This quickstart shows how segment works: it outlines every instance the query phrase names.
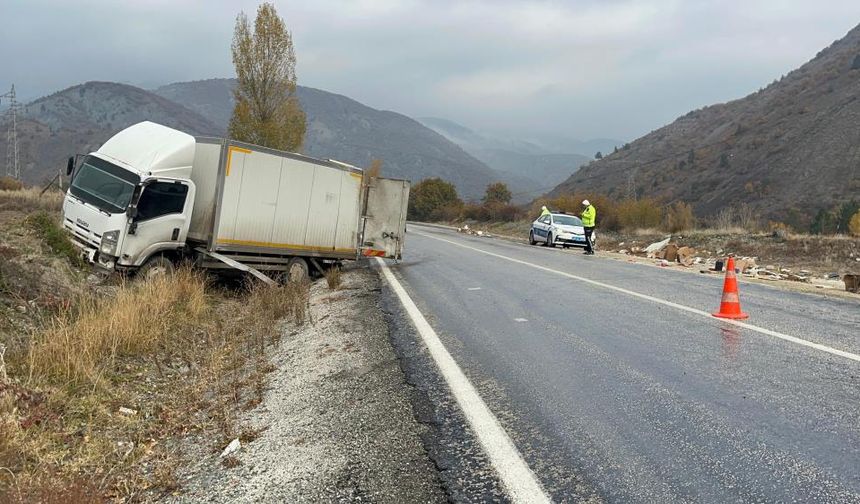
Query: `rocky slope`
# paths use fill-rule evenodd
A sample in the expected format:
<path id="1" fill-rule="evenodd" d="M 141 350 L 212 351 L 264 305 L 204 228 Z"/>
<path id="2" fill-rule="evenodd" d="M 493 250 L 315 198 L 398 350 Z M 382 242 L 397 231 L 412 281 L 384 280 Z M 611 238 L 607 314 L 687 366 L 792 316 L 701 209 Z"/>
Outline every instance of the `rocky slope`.
<path id="1" fill-rule="evenodd" d="M 667 202 L 682 200 L 692 203 L 699 216 L 712 215 L 724 207 L 748 203 L 763 216 L 777 220 L 789 219 L 803 221 L 820 209 L 829 209 L 860 194 L 860 87 L 860 27 L 856 27 L 801 67 L 768 86 L 742 99 L 693 111 L 633 142 L 627 147 L 580 170 L 549 194 L 595 191 L 621 197 L 634 190 L 638 194 L 658 197 Z"/>

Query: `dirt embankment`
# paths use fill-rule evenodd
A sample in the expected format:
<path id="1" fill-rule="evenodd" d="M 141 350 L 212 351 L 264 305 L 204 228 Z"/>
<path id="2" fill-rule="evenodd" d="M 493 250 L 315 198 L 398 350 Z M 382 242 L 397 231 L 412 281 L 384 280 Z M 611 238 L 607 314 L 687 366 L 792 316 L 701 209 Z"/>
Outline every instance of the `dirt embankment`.
<path id="1" fill-rule="evenodd" d="M 374 272 L 360 267 L 344 273 L 342 287 L 333 292 L 321 281 L 311 287 L 309 325 L 285 324 L 282 339 L 269 356 L 272 372 L 261 403 L 240 418 L 245 430 L 256 434 L 228 457 L 201 447 L 207 444 L 192 437 L 184 446 L 191 458 L 199 463 L 180 471 L 180 482 L 185 491 L 174 500 L 181 502 L 211 501 L 216 502 L 445 502 L 445 497 L 435 470 L 420 442 L 422 427 L 414 420 L 406 382 L 388 338 L 388 328 L 377 303 L 380 280 Z"/>
<path id="2" fill-rule="evenodd" d="M 401 494 L 434 502 L 440 494 L 434 471 L 420 445 L 398 365 L 387 341 L 387 329 L 375 306 L 377 278 L 371 271 L 344 272 L 340 289 L 336 271 L 312 285 L 299 284 L 271 287 L 253 282 L 230 284 L 182 267 L 175 275 L 140 281 L 91 274 L 59 227 L 61 194 L 0 190 L 0 502 L 147 502 L 178 496 L 197 503 L 202 493 L 220 501 L 235 487 L 256 501 L 312 501 L 371 497 L 377 501 L 402 501 Z M 234 438 L 246 445 L 230 457 L 218 456 Z M 188 479 L 190 464 L 198 464 L 203 473 Z M 226 494 L 207 493 L 220 487 Z"/>

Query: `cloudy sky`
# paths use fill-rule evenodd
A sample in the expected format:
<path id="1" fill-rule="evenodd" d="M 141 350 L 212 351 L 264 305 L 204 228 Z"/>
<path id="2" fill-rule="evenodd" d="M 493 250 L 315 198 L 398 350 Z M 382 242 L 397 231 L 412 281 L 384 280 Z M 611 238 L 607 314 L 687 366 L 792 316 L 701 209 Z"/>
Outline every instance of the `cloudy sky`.
<path id="1" fill-rule="evenodd" d="M 859 0 L 474 0 L 275 0 L 276 7 L 292 31 L 298 57 L 299 83 L 347 95 L 371 106 L 415 116 L 441 116 L 477 129 L 525 137 L 535 132 L 582 138 L 604 137 L 631 140 L 696 107 L 744 96 L 795 68 L 860 23 Z M 150 87 L 169 82 L 233 75 L 229 47 L 235 16 L 241 9 L 253 14 L 259 1 L 237 0 L 2 0 L 0 39 L 0 90 L 15 82 L 20 95 L 30 99 L 88 80 L 112 80 Z"/>

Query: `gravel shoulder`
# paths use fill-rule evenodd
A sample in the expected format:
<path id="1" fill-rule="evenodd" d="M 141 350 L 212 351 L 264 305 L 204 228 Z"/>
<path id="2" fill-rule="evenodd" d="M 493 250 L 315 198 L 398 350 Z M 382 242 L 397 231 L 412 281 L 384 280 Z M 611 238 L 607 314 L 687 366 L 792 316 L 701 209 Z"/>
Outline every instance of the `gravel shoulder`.
<path id="1" fill-rule="evenodd" d="M 198 440 L 188 439 L 183 451 L 197 462 L 179 471 L 180 495 L 169 498 L 174 502 L 443 502 L 447 500 L 436 468 L 420 441 L 428 427 L 415 420 L 410 390 L 390 342 L 388 326 L 379 306 L 380 280 L 375 272 L 363 266 L 344 271 L 342 288 L 332 291 L 320 280 L 311 287 L 311 322 L 301 327 L 284 326 L 284 337 L 268 356 L 273 368 L 263 402 L 240 419 L 245 430 L 256 433 L 256 438 L 242 446 L 226 463 L 220 454 L 208 452 Z"/>

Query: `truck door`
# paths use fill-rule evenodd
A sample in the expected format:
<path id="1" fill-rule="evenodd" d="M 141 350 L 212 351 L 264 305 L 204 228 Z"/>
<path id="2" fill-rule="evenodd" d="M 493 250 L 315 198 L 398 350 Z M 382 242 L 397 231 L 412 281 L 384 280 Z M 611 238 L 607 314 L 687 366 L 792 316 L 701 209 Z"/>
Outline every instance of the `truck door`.
<path id="1" fill-rule="evenodd" d="M 370 178 L 366 188 L 364 208 L 362 241 L 360 245 L 361 254 L 365 256 L 376 256 L 397 259 L 401 258 L 406 229 L 406 216 L 410 186 L 408 181 L 403 180 L 379 178 Z"/>
<path id="2" fill-rule="evenodd" d="M 178 249 L 184 245 L 190 223 L 190 215 L 194 199 L 195 188 L 192 182 L 169 179 L 157 179 L 146 184 L 137 202 L 137 212 L 129 224 L 128 231 L 122 244 L 119 263 L 123 265 L 139 265 L 154 253 L 161 250 Z"/>

